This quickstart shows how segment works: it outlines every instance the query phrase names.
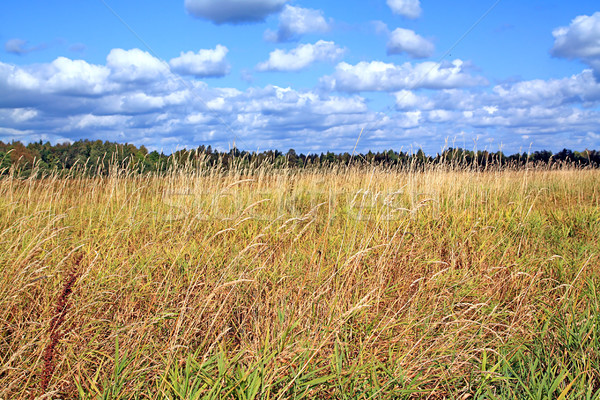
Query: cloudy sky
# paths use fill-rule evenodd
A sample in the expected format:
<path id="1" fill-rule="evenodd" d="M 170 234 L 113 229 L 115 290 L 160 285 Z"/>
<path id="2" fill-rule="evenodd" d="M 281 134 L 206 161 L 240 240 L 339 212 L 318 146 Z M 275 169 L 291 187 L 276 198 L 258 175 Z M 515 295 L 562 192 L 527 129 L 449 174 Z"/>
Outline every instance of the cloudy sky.
<path id="1" fill-rule="evenodd" d="M 166 152 L 208 144 L 225 151 L 234 144 L 242 150 L 295 149 L 299 152 L 350 151 L 417 149 L 433 154 L 446 146 L 513 151 L 600 148 L 600 3 L 596 0 L 452 0 L 359 0 L 337 1 L 290 0 L 119 0 L 1 0 L 0 9 L 0 140 L 65 142 L 85 139 L 127 142 Z"/>

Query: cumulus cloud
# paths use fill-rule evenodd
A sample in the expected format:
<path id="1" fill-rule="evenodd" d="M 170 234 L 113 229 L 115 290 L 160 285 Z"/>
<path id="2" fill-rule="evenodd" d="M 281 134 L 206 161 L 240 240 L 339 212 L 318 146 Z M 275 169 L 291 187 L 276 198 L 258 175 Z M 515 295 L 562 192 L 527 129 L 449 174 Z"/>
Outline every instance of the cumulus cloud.
<path id="1" fill-rule="evenodd" d="M 397 28 L 390 35 L 387 45 L 387 55 L 407 53 L 411 58 L 426 58 L 432 56 L 435 49 L 432 42 L 415 33 L 415 32 L 409 29 Z"/>
<path id="2" fill-rule="evenodd" d="M 212 21 L 216 24 L 222 24 L 227 23 L 234 24 L 258 22 L 262 22 L 269 15 L 280 11 L 288 0 L 185 0 L 184 4 L 187 11 L 194 16 Z"/>
<path id="3" fill-rule="evenodd" d="M 195 147 L 200 142 L 209 141 L 214 147 L 226 148 L 232 132 L 224 127 L 223 121 L 245 140 L 238 142 L 239 146 L 281 148 L 286 146 L 298 148 L 326 148 L 331 138 L 345 142 L 367 122 L 377 120 L 368 109 L 365 99 L 356 95 L 331 95 L 310 90 L 306 91 L 270 86 L 242 91 L 231 88 L 210 88 L 205 82 L 174 79 L 171 72 L 159 70 L 161 74 L 152 74 L 145 70 L 135 71 L 134 79 L 143 78 L 143 84 L 136 81 L 125 81 L 119 73 L 137 66 L 136 62 L 121 62 L 128 57 L 117 57 L 118 62 L 108 56 L 106 65 L 94 65 L 81 60 L 58 59 L 51 63 L 26 66 L 16 66 L 0 62 L 0 91 L 10 95 L 0 97 L 0 126 L 6 127 L 0 133 L 0 140 L 37 140 L 41 138 L 52 141 L 81 138 L 124 141 L 143 144 L 152 149 L 171 151 L 177 146 Z"/>
<path id="4" fill-rule="evenodd" d="M 111 71 L 111 77 L 115 80 L 121 82 L 136 82 L 141 83 L 155 80 L 169 72 L 169 66 L 164 62 L 154 57 L 147 52 L 137 49 L 126 50 L 120 49 L 112 49 L 107 58 L 107 66 Z"/>
<path id="5" fill-rule="evenodd" d="M 597 77 L 600 77 L 600 12 L 597 12 L 590 16 L 585 15 L 579 16 L 572 20 L 568 27 L 559 27 L 552 32 L 555 39 L 551 52 L 552 56 L 573 59 L 580 59 L 594 69 Z"/>
<path id="6" fill-rule="evenodd" d="M 306 68 L 315 62 L 322 61 L 327 61 L 332 62 L 338 59 L 344 54 L 345 50 L 336 45 L 334 42 L 320 40 L 314 44 L 302 44 L 293 49 L 288 52 L 278 49 L 271 52 L 268 60 L 257 65 L 257 71 L 298 71 Z"/>
<path id="7" fill-rule="evenodd" d="M 301 35 L 309 33 L 319 33 L 326 32 L 330 29 L 330 25 L 325 19 L 321 10 L 309 9 L 286 5 L 279 17 L 279 26 L 276 32 L 269 30 L 266 31 L 264 36 L 266 40 L 276 42 L 284 42 L 298 39 Z"/>
<path id="8" fill-rule="evenodd" d="M 418 109 L 422 110 L 434 108 L 433 107 L 434 102 L 427 96 L 420 96 L 409 90 L 402 90 L 393 94 L 396 99 L 396 109 L 401 110 L 411 110 Z"/>
<path id="9" fill-rule="evenodd" d="M 555 56 L 569 58 L 587 58 L 600 57 L 600 12 L 596 12 L 591 16 L 581 15 L 572 20 L 569 27 L 560 27 L 554 30 L 553 34 L 555 41 L 552 52 Z"/>
<path id="10" fill-rule="evenodd" d="M 597 122 L 600 118 L 600 85 L 590 70 L 560 79 L 522 81 L 489 87 L 464 85 L 482 78 L 470 76 L 460 63 L 448 64 L 433 72 L 429 80 L 413 88 L 418 68 L 431 67 L 429 63 L 396 65 L 367 63 L 346 66 L 349 71 L 346 79 L 355 81 L 352 87 L 348 81 L 328 82 L 351 88 L 353 93 L 332 93 L 320 88 L 305 90 L 277 86 L 253 87 L 243 90 L 231 88 L 215 88 L 203 81 L 178 79 L 166 66 L 139 70 L 137 62 L 122 62 L 128 57 L 116 57 L 120 62 L 98 65 L 62 57 L 50 63 L 17 66 L 0 62 L 0 121 L 0 140 L 47 140 L 56 141 L 91 139 L 125 141 L 168 152 L 184 146 L 193 147 L 203 144 L 226 150 L 235 132 L 237 145 L 244 149 L 293 148 L 299 151 L 352 151 L 358 134 L 364 129 L 358 151 L 423 146 L 425 151 L 439 151 L 439 143 L 457 136 L 468 146 L 479 136 L 478 148 L 494 140 L 496 150 L 503 142 L 505 151 L 513 152 L 534 142 L 534 148 L 550 149 L 600 147 L 600 135 Z M 386 90 L 397 111 L 386 113 L 375 110 L 366 98 L 355 92 L 361 88 Z M 142 51 L 122 51 L 135 60 L 143 59 L 152 65 L 156 62 Z M 137 80 L 124 80 L 120 73 L 130 69 Z M 330 79 L 336 79 L 344 63 L 340 63 Z M 461 85 L 454 87 L 447 82 Z"/>
<path id="11" fill-rule="evenodd" d="M 110 114 L 117 114 L 130 115 L 143 114 L 157 111 L 165 107 L 169 103 L 165 95 L 151 95 L 141 92 L 123 92 L 109 97 L 103 105 L 99 104 L 95 112 Z"/>
<path id="12" fill-rule="evenodd" d="M 110 70 L 107 67 L 90 64 L 83 60 L 72 60 L 65 57 L 59 57 L 51 63 L 46 71 L 41 76 L 45 78 L 42 87 L 42 91 L 59 92 L 64 94 L 79 95 L 99 95 L 109 91 L 115 86 L 106 80 L 110 74 Z"/>
<path id="13" fill-rule="evenodd" d="M 393 13 L 403 16 L 407 18 L 414 19 L 418 18 L 421 14 L 422 10 L 421 9 L 419 0 L 387 0 L 387 3 Z"/>
<path id="14" fill-rule="evenodd" d="M 21 91 L 32 90 L 38 88 L 40 84 L 37 78 L 23 69 L 16 66 L 0 62 L 0 88 L 5 89 L 1 91 L 5 94 L 11 93 L 11 91 Z"/>
<path id="15" fill-rule="evenodd" d="M 127 126 L 126 124 L 130 117 L 118 115 L 111 115 L 99 116 L 91 114 L 85 114 L 83 115 L 79 115 L 73 116 L 69 118 L 70 122 L 69 127 L 74 128 L 80 129 L 95 128 L 118 127 L 118 129 L 122 129 Z"/>
<path id="16" fill-rule="evenodd" d="M 13 109 L 11 114 L 12 118 L 15 122 L 22 122 L 30 120 L 38 115 L 38 111 L 34 109 L 30 108 L 15 108 L 17 109 Z"/>
<path id="17" fill-rule="evenodd" d="M 42 50 L 48 47 L 45 43 L 39 45 L 33 46 L 27 46 L 28 42 L 25 40 L 17 38 L 6 40 L 5 45 L 5 51 L 12 54 L 23 55 L 35 51 Z"/>
<path id="18" fill-rule="evenodd" d="M 168 65 L 147 53 L 138 49 L 127 50 L 119 49 L 113 49 L 107 57 L 106 65 L 95 65 L 83 60 L 72 59 L 65 57 L 59 57 L 47 64 L 33 64 L 28 66 L 20 67 L 0 62 L 0 91 L 4 91 L 9 94 L 5 98 L 6 102 L 21 98 L 27 98 L 38 102 L 49 101 L 45 96 L 94 97 L 102 96 L 103 100 L 115 93 L 127 89 L 132 91 L 141 89 L 149 91 L 159 85 L 172 85 L 173 76 Z M 76 103 L 69 101 L 71 105 Z"/>
<path id="19" fill-rule="evenodd" d="M 475 91 L 471 89 L 444 89 L 425 95 L 418 94 L 409 90 L 402 90 L 393 94 L 396 100 L 396 109 L 401 111 L 418 109 L 423 110 L 438 110 L 457 111 L 465 118 L 472 119 L 469 123 L 473 124 L 475 120 L 484 121 L 490 125 L 501 122 L 507 126 L 525 122 L 524 116 L 539 118 L 543 115 L 550 120 L 556 110 L 571 110 L 578 107 L 592 109 L 600 105 L 600 85 L 595 81 L 592 71 L 588 70 L 568 78 L 544 80 L 532 80 L 494 86 L 490 91 Z M 548 114 L 540 112 L 547 109 Z M 495 119 L 488 118 L 492 116 L 498 117 Z"/>
<path id="20" fill-rule="evenodd" d="M 202 49 L 195 53 L 191 51 L 181 53 L 179 57 L 170 60 L 169 65 L 173 71 L 183 75 L 192 75 L 198 77 L 221 77 L 227 75 L 230 70 L 230 66 L 225 58 L 228 51 L 227 47 L 218 44 L 215 49 Z"/>
<path id="21" fill-rule="evenodd" d="M 585 107 L 592 107 L 600 101 L 600 86 L 594 78 L 592 71 L 586 70 L 581 73 L 566 78 L 545 80 L 538 79 L 518 82 L 508 85 L 497 85 L 493 88 L 493 92 L 502 103 L 502 106 L 532 107 L 535 105 L 543 105 L 549 108 L 570 104 L 577 103 L 581 104 Z"/>
<path id="22" fill-rule="evenodd" d="M 421 111 L 419 125 L 433 131 L 445 129 L 451 140 L 453 133 L 470 132 L 467 136 L 475 140 L 478 136 L 484 142 L 495 141 L 509 146 L 511 151 L 515 151 L 515 145 L 528 146 L 533 141 L 537 148 L 553 149 L 558 150 L 563 147 L 589 147 L 591 142 L 600 143 L 589 133 L 594 131 L 594 118 L 600 117 L 600 113 L 596 109 L 600 103 L 600 85 L 594 79 L 592 71 L 588 70 L 568 78 L 545 80 L 532 80 L 494 86 L 491 91 L 468 89 L 445 89 L 421 95 L 405 90 L 395 93 L 396 108 L 404 115 Z"/>
<path id="23" fill-rule="evenodd" d="M 23 130 L 11 128 L 0 127 L 0 137 L 9 137 L 13 139 L 11 140 L 21 140 L 25 139 L 30 135 L 34 134 L 35 133 L 31 130 Z"/>
<path id="24" fill-rule="evenodd" d="M 324 77 L 321 83 L 326 87 L 335 90 L 348 92 L 371 91 L 396 91 L 404 89 L 415 89 L 419 88 L 438 89 L 485 85 L 489 82 L 485 78 L 470 75 L 466 69 L 466 64 L 458 59 L 448 63 L 425 62 L 418 64 L 405 63 L 400 65 L 378 61 L 363 62 L 353 65 L 343 62 L 338 64 L 333 75 Z"/>
<path id="25" fill-rule="evenodd" d="M 253 88 L 244 93 L 239 93 L 239 100 L 246 99 L 241 109 L 245 112 L 259 112 L 262 114 L 274 115 L 272 114 L 284 115 L 291 113 L 328 115 L 331 114 L 346 114 L 363 113 L 368 111 L 364 98 L 357 96 L 347 97 L 327 95 L 320 95 L 312 91 L 301 92 L 290 88 L 284 88 L 270 85 L 265 88 Z"/>

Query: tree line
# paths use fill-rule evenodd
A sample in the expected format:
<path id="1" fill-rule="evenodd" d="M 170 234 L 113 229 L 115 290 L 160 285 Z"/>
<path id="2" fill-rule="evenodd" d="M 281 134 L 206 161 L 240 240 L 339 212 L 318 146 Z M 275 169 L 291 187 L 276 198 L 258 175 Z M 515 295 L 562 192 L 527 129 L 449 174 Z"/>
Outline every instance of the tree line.
<path id="1" fill-rule="evenodd" d="M 33 142 L 26 145 L 18 141 L 7 143 L 0 141 L 0 176 L 16 171 L 22 176 L 27 176 L 34 170 L 41 172 L 69 172 L 76 170 L 92 175 L 107 175 L 113 167 L 129 169 L 138 173 L 165 172 L 179 166 L 217 166 L 227 169 L 233 166 L 247 166 L 270 165 L 276 168 L 296 168 L 321 167 L 339 165 L 366 165 L 409 166 L 416 167 L 434 164 L 460 166 L 483 169 L 492 166 L 506 168 L 520 168 L 530 165 L 560 166 L 565 165 L 597 168 L 600 164 L 600 152 L 595 150 L 575 151 L 564 149 L 556 153 L 549 151 L 524 152 L 506 155 L 502 152 L 476 151 L 459 148 L 449 148 L 435 155 L 427 155 L 420 149 L 415 152 L 407 152 L 391 150 L 356 154 L 327 152 L 318 154 L 298 154 L 293 148 L 284 153 L 278 150 L 270 150 L 259 152 L 242 151 L 234 148 L 226 152 L 214 149 L 210 146 L 202 145 L 194 149 L 183 149 L 168 155 L 155 151 L 149 152 L 146 147 L 105 141 L 80 140 L 72 143 L 52 144 L 48 142 Z"/>

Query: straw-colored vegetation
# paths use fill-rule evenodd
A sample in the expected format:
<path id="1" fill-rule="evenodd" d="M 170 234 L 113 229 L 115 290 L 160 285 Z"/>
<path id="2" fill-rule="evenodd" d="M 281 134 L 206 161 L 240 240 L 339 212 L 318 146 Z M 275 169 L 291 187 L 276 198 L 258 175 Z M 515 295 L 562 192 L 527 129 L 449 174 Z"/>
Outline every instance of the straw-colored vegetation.
<path id="1" fill-rule="evenodd" d="M 233 168 L 228 171 L 181 168 L 165 176 L 135 175 L 115 167 L 107 177 L 5 177 L 0 183 L 0 399 L 32 398 L 139 399 L 436 398 L 600 398 L 600 301 L 599 297 L 600 171 L 575 169 L 502 171 L 438 167 L 431 165 L 420 171 L 371 167 L 316 169 Z"/>

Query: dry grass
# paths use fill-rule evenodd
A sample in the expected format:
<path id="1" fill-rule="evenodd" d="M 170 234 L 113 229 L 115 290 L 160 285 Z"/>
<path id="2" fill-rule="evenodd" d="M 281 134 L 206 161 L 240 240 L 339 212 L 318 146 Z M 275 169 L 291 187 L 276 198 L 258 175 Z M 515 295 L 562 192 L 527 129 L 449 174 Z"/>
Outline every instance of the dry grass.
<path id="1" fill-rule="evenodd" d="M 568 304 L 583 308 L 585 295 L 597 276 L 600 223 L 600 172 L 594 170 L 450 171 L 432 165 L 419 172 L 371 167 L 323 170 L 219 169 L 175 171 L 164 177 L 132 175 L 116 169 L 106 178 L 5 178 L 0 186 L 0 398 L 251 398 L 395 398 L 400 397 L 465 398 L 483 384 L 493 387 L 486 365 L 502 362 L 503 349 L 515 349 L 548 328 L 546 317 Z M 568 380 L 557 384 L 564 391 Z M 77 264 L 77 272 L 65 272 Z M 82 260 L 73 262 L 75 251 Z"/>

